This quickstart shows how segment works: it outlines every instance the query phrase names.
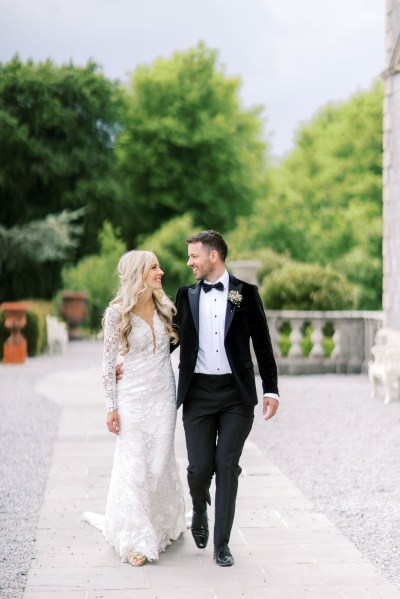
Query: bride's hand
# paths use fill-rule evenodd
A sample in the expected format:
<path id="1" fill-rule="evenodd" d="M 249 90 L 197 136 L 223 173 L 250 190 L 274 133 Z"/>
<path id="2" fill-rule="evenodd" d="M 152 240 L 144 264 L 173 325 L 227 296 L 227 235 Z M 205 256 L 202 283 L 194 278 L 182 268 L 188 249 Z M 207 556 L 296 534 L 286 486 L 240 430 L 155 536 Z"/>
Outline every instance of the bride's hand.
<path id="1" fill-rule="evenodd" d="M 107 414 L 107 418 L 106 422 L 107 426 L 109 432 L 119 435 L 119 416 L 117 411 L 113 410 Z"/>

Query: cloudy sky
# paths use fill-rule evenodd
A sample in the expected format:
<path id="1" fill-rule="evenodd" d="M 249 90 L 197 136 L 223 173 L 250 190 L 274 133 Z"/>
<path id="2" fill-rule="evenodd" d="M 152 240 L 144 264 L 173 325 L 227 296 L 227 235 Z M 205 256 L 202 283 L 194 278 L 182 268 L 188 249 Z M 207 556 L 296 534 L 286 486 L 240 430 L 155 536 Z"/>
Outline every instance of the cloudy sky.
<path id="1" fill-rule="evenodd" d="M 16 52 L 24 59 L 40 60 L 50 57 L 57 63 L 72 61 L 76 64 L 85 64 L 90 57 L 101 64 L 107 76 L 125 81 L 138 64 L 151 62 L 158 56 L 169 56 L 174 50 L 192 47 L 201 39 L 209 46 L 219 50 L 220 61 L 228 73 L 242 78 L 242 99 L 246 107 L 262 103 L 265 107 L 266 125 L 273 152 L 279 156 L 292 147 L 294 134 L 300 123 L 309 120 L 318 108 L 330 101 L 344 100 L 358 90 L 367 88 L 384 68 L 384 0 L 0 0 L 0 61 L 7 62 Z"/>

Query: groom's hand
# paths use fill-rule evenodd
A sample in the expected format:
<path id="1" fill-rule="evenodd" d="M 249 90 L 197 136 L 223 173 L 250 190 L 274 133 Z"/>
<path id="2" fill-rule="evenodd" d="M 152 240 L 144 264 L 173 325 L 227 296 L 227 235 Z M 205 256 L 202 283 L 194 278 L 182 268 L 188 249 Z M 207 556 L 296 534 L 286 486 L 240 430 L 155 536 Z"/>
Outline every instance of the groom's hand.
<path id="1" fill-rule="evenodd" d="M 279 402 L 277 399 L 270 397 L 264 397 L 263 400 L 263 413 L 264 417 L 266 414 L 265 420 L 267 420 L 271 418 L 275 415 L 277 411 L 279 406 Z"/>
<path id="2" fill-rule="evenodd" d="M 123 373 L 123 367 L 122 363 L 120 363 L 116 365 L 115 373 L 116 377 L 116 383 L 117 383 L 122 379 Z"/>

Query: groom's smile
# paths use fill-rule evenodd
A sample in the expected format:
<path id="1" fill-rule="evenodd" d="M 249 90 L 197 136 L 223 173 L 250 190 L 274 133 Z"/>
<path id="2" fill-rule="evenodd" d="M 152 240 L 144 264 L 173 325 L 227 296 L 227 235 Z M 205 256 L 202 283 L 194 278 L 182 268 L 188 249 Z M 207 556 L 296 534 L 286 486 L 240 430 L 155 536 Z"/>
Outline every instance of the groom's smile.
<path id="1" fill-rule="evenodd" d="M 188 259 L 187 266 L 191 268 L 196 280 L 205 280 L 211 282 L 215 282 L 221 275 L 225 269 L 225 267 L 217 269 L 216 264 L 218 255 L 216 251 L 214 250 L 209 251 L 201 242 L 197 242 L 188 244 Z"/>

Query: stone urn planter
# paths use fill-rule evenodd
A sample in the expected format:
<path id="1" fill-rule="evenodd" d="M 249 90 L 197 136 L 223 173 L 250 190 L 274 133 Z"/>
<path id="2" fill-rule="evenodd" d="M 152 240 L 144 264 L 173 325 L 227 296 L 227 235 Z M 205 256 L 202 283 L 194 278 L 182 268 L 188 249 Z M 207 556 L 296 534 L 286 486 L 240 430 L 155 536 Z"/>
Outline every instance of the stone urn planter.
<path id="1" fill-rule="evenodd" d="M 3 363 L 23 363 L 27 357 L 27 341 L 20 331 L 26 326 L 26 313 L 29 306 L 28 304 L 21 302 L 6 302 L 1 304 L 0 308 L 5 313 L 5 327 L 10 330 L 11 333 L 9 338 L 4 343 Z"/>
<path id="2" fill-rule="evenodd" d="M 69 339 L 74 340 L 82 338 L 82 333 L 79 327 L 85 320 L 88 314 L 88 293 L 81 291 L 64 291 L 61 295 L 62 303 L 60 311 L 61 315 L 68 325 Z"/>

